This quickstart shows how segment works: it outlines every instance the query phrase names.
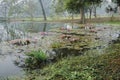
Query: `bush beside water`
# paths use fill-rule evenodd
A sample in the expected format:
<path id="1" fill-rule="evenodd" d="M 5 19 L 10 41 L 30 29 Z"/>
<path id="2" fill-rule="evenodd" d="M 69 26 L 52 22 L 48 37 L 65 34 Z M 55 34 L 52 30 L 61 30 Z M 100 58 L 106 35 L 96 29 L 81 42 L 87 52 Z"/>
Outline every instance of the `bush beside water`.
<path id="1" fill-rule="evenodd" d="M 26 54 L 29 56 L 25 61 L 26 65 L 26 67 L 33 68 L 39 68 L 43 66 L 43 64 L 44 66 L 47 59 L 47 55 L 41 50 L 37 50 L 39 51 L 33 51 Z"/>

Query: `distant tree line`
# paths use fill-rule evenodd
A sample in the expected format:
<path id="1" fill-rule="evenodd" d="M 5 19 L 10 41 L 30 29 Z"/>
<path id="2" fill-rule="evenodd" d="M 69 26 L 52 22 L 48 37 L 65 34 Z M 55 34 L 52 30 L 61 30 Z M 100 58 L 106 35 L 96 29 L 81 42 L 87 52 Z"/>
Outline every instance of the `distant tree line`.
<path id="1" fill-rule="evenodd" d="M 102 4 L 100 3 L 107 1 L 105 0 L 53 0 L 53 1 L 55 8 L 56 12 L 59 13 L 57 12 L 62 12 L 66 11 L 71 14 L 80 14 L 81 16 L 81 23 L 85 23 L 85 13 L 89 12 L 90 16 L 88 17 L 91 19 L 92 10 L 94 12 L 94 16 L 97 17 L 96 14 L 96 8 L 101 6 Z M 120 6 L 120 0 L 112 0 L 112 2 L 116 3 L 119 8 Z M 118 9 L 112 9 L 112 11 L 114 10 L 115 11 Z M 111 9 L 109 5 L 110 10 L 106 10 L 109 11 L 111 10 Z"/>
<path id="2" fill-rule="evenodd" d="M 32 21 L 34 17 L 39 17 L 41 16 L 44 20 L 48 20 L 47 19 L 48 14 L 50 14 L 49 10 L 51 10 L 51 14 L 53 17 L 55 13 L 61 16 L 60 13 L 66 13 L 71 15 L 73 20 L 75 14 L 76 15 L 80 15 L 81 17 L 80 16 L 81 23 L 85 23 L 86 15 L 84 14 L 89 13 L 89 18 L 90 20 L 93 14 L 95 18 L 96 16 L 97 18 L 97 13 L 96 9 L 101 6 L 103 2 L 108 1 L 106 0 L 0 0 L 0 15 L 5 16 L 3 17 L 18 18 L 27 17 L 31 18 Z M 116 9 L 112 9 L 109 5 L 106 9 L 106 12 L 109 12 L 114 10 L 114 11 L 118 10 L 118 7 L 120 12 L 120 0 L 112 0 L 113 3 L 117 4 L 117 5 Z"/>
<path id="3" fill-rule="evenodd" d="M 34 0 L 36 1 L 32 0 L 0 0 L 0 13 L 1 17 L 16 17 L 14 18 L 21 17 L 30 17 L 32 21 L 33 17 L 37 16 L 37 18 L 39 14 L 39 17 L 42 13 L 44 20 L 48 20 L 47 19 L 46 15 L 47 17 L 45 10 L 43 2 L 43 0 Z"/>

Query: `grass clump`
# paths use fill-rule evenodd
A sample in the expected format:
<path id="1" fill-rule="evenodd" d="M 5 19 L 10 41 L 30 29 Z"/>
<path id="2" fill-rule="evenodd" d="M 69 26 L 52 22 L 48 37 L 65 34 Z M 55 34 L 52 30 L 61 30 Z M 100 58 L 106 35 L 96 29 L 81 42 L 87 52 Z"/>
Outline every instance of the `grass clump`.
<path id="1" fill-rule="evenodd" d="M 115 24 L 120 24 L 120 21 L 111 21 L 108 23 Z"/>
<path id="2" fill-rule="evenodd" d="M 58 48 L 62 47 L 62 43 L 58 42 L 55 42 L 51 44 L 51 47 L 54 48 Z"/>
<path id="3" fill-rule="evenodd" d="M 120 21 L 108 21 L 110 22 L 105 22 L 105 23 L 113 25 L 120 25 Z"/>
<path id="4" fill-rule="evenodd" d="M 32 68 L 39 68 L 43 66 L 44 64 L 45 66 L 45 62 L 47 59 L 47 55 L 41 50 L 37 50 L 39 51 L 34 51 L 27 53 L 28 57 L 25 61 L 27 67 Z"/>

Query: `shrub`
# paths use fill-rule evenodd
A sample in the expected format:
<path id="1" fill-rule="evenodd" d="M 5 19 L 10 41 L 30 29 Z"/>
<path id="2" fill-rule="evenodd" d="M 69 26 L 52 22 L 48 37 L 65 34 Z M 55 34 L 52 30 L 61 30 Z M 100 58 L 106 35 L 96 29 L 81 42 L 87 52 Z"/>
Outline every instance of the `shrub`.
<path id="1" fill-rule="evenodd" d="M 47 55 L 41 50 L 37 50 L 39 51 L 33 51 L 29 53 L 27 53 L 28 57 L 25 61 L 26 65 L 26 67 L 33 68 L 39 68 L 43 66 L 43 64 L 44 66 L 47 59 Z"/>

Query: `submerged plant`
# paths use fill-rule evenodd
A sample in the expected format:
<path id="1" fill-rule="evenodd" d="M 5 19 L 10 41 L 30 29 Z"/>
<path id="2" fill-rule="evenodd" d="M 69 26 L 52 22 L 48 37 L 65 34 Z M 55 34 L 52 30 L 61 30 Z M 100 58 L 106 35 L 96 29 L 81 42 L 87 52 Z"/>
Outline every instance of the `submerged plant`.
<path id="1" fill-rule="evenodd" d="M 39 51 L 34 51 L 27 53 L 28 57 L 25 61 L 27 67 L 32 68 L 39 68 L 43 66 L 43 64 L 44 66 L 47 59 L 47 55 L 41 50 L 37 50 Z"/>

